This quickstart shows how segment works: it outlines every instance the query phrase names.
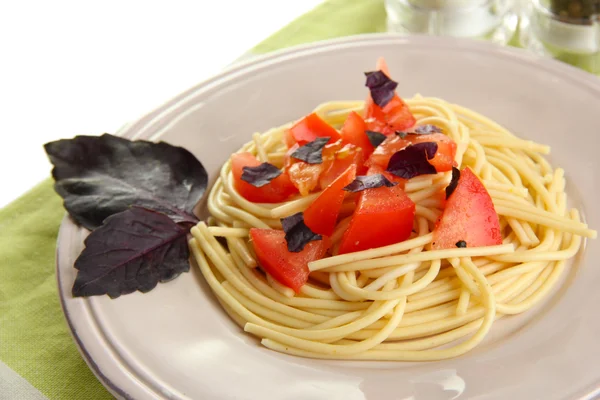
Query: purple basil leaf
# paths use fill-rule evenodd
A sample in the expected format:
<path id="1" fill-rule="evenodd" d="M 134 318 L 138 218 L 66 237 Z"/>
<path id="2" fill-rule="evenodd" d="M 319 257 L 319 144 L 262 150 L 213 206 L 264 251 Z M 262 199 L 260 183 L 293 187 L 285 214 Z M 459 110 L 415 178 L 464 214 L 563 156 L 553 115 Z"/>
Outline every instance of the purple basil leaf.
<path id="1" fill-rule="evenodd" d="M 388 164 L 387 171 L 399 177 L 406 179 L 410 179 L 417 176 L 427 174 L 434 174 L 437 172 L 434 166 L 431 165 L 428 160 L 432 159 L 436 154 L 438 146 L 436 142 L 424 142 L 408 146 L 392 155 Z"/>
<path id="2" fill-rule="evenodd" d="M 280 169 L 273 165 L 265 162 L 255 167 L 243 167 L 243 172 L 241 178 L 244 181 L 256 187 L 261 187 L 266 185 L 272 180 L 276 178 L 282 174 L 282 171 Z"/>
<path id="3" fill-rule="evenodd" d="M 378 188 L 383 186 L 390 187 L 394 187 L 397 183 L 390 182 L 384 175 L 380 174 L 372 174 L 374 175 L 361 176 L 357 176 L 353 182 L 343 188 L 344 191 L 353 192 L 359 192 L 367 189 Z"/>
<path id="4" fill-rule="evenodd" d="M 370 142 L 374 147 L 378 147 L 387 137 L 387 136 L 379 132 L 372 131 L 366 130 L 366 134 Z"/>
<path id="5" fill-rule="evenodd" d="M 457 187 L 460 176 L 460 170 L 453 166 L 452 171 L 452 177 L 451 181 L 447 187 L 446 188 L 446 198 L 447 200 Z"/>
<path id="6" fill-rule="evenodd" d="M 417 127 L 414 131 L 414 133 L 422 135 L 424 135 L 436 133 L 442 133 L 442 129 L 434 125 L 428 124 L 430 125 L 424 125 Z"/>
<path id="7" fill-rule="evenodd" d="M 394 97 L 397 86 L 397 82 L 390 79 L 386 74 L 381 71 L 375 71 L 373 72 L 366 72 L 366 85 L 370 90 L 371 96 L 375 104 L 381 107 L 385 107 L 391 100 Z"/>
<path id="8" fill-rule="evenodd" d="M 163 142 L 133 141 L 107 134 L 100 136 L 82 136 L 48 143 L 44 146 L 50 160 L 54 166 L 52 173 L 55 183 L 55 190 L 64 200 L 64 206 L 74 220 L 81 225 L 91 230 L 100 226 L 107 217 L 126 210 L 133 205 L 144 207 L 166 214 L 176 222 L 197 222 L 197 218 L 193 215 L 193 209 L 205 192 L 208 180 L 207 173 L 202 164 L 187 150 Z"/>
<path id="9" fill-rule="evenodd" d="M 108 294 L 112 299 L 135 291 L 146 292 L 151 290 L 160 282 L 166 282 L 189 270 L 189 251 L 186 236 L 189 230 L 176 223 L 165 214 L 138 207 L 134 207 L 113 215 L 106 219 L 103 225 L 93 231 L 85 240 L 85 248 L 74 263 L 78 272 L 72 291 L 74 297 L 83 297 Z"/>
<path id="10" fill-rule="evenodd" d="M 285 233 L 285 237 L 287 244 L 288 251 L 293 252 L 299 252 L 303 250 L 306 244 L 312 241 L 321 240 L 322 236 L 311 231 L 304 222 L 303 213 L 299 212 L 289 217 L 281 219 L 282 226 Z"/>
<path id="11" fill-rule="evenodd" d="M 300 147 L 291 154 L 291 157 L 305 162 L 309 164 L 320 164 L 323 162 L 322 155 L 322 151 L 325 145 L 329 142 L 330 138 L 328 137 L 321 137 Z"/>

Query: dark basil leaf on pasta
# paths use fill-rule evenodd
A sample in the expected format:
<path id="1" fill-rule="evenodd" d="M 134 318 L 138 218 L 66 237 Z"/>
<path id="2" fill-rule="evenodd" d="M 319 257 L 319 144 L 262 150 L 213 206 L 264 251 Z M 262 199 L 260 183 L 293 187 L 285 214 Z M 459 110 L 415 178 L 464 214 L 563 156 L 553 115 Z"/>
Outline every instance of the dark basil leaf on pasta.
<path id="1" fill-rule="evenodd" d="M 187 150 L 162 142 L 156 143 L 138 140 L 134 141 L 108 134 L 100 136 L 82 136 L 47 143 L 44 148 L 53 166 L 52 175 L 55 181 L 54 188 L 63 199 L 65 208 L 77 223 L 91 230 L 100 226 L 108 216 L 127 210 L 132 204 L 164 213 L 176 222 L 187 222 L 196 223 L 197 219 L 193 214 L 194 208 L 205 192 L 208 181 L 208 175 L 202 164 Z"/>
<path id="2" fill-rule="evenodd" d="M 280 169 L 273 165 L 265 162 L 255 167 L 243 167 L 243 170 L 241 178 L 244 181 L 256 187 L 261 187 L 266 185 L 272 180 L 276 178 L 282 174 L 282 171 Z"/>
<path id="3" fill-rule="evenodd" d="M 466 241 L 462 240 L 459 241 L 455 244 L 457 248 L 466 248 L 467 246 L 467 245 Z"/>
<path id="4" fill-rule="evenodd" d="M 434 125 L 429 124 L 427 125 L 423 125 L 416 128 L 415 127 L 414 133 L 423 135 L 437 133 L 442 133 L 442 130 L 438 127 Z"/>
<path id="5" fill-rule="evenodd" d="M 293 228 L 299 224 L 304 223 L 303 212 L 299 212 L 297 213 L 292 215 L 288 217 L 282 218 L 281 221 L 283 230 L 287 233 L 293 229 Z"/>
<path id="6" fill-rule="evenodd" d="M 289 217 L 281 219 L 282 226 L 285 233 L 285 237 L 287 244 L 288 251 L 293 252 L 301 252 L 307 244 L 312 241 L 321 240 L 322 236 L 313 232 L 310 228 L 308 228 L 304 222 L 303 213 L 299 212 Z"/>
<path id="7" fill-rule="evenodd" d="M 101 226 L 93 231 L 85 240 L 85 247 L 75 262 L 75 267 L 78 271 L 72 290 L 73 297 L 83 297 L 108 294 L 112 299 L 136 291 L 147 292 L 151 290 L 160 282 L 170 281 L 189 269 L 189 251 L 187 241 L 188 228 L 176 223 L 165 214 L 140 207 L 133 207 L 127 210 L 108 217 Z"/>
<path id="8" fill-rule="evenodd" d="M 323 149 L 330 139 L 329 137 L 321 137 L 300 147 L 291 154 L 291 157 L 305 162 L 309 164 L 319 164 L 323 163 L 322 154 Z"/>
<path id="9" fill-rule="evenodd" d="M 390 79 L 386 74 L 381 71 L 375 71 L 373 72 L 366 72 L 366 86 L 370 89 L 370 93 L 374 103 L 381 107 L 385 107 L 391 100 L 394 97 L 397 86 L 397 82 Z"/>
<path id="10" fill-rule="evenodd" d="M 460 171 L 458 168 L 454 167 L 452 169 L 452 177 L 451 181 L 447 187 L 446 188 L 446 198 L 447 200 L 457 187 L 460 176 Z"/>
<path id="11" fill-rule="evenodd" d="M 385 186 L 387 187 L 391 187 L 396 185 L 396 183 L 390 182 L 384 175 L 380 174 L 372 174 L 374 175 L 361 176 L 357 176 L 353 182 L 343 188 L 344 191 L 353 192 L 359 192 L 368 189 L 377 188 Z"/>
<path id="12" fill-rule="evenodd" d="M 401 131 L 397 131 L 394 133 L 402 139 L 407 138 L 405 137 L 409 134 L 406 132 Z"/>
<path id="13" fill-rule="evenodd" d="M 378 147 L 387 137 L 383 134 L 379 132 L 372 131 L 366 130 L 366 134 L 370 142 L 374 147 Z"/>
<path id="14" fill-rule="evenodd" d="M 434 174 L 437 172 L 434 166 L 431 165 L 428 160 L 432 159 L 436 154 L 438 146 L 436 142 L 424 142 L 408 146 L 392 155 L 388 164 L 387 171 L 401 178 L 408 179 L 421 175 L 430 174 Z"/>

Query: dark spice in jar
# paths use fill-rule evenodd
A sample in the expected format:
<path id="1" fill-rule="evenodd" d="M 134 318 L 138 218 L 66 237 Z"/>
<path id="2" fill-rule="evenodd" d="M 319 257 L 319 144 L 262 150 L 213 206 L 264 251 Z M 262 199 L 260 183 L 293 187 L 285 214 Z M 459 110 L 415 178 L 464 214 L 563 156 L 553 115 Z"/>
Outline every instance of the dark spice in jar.
<path id="1" fill-rule="evenodd" d="M 600 13 L 600 0 L 551 0 L 550 3 L 552 12 L 557 15 L 562 19 L 569 20 L 569 22 L 589 23 L 592 18 L 595 14 Z"/>

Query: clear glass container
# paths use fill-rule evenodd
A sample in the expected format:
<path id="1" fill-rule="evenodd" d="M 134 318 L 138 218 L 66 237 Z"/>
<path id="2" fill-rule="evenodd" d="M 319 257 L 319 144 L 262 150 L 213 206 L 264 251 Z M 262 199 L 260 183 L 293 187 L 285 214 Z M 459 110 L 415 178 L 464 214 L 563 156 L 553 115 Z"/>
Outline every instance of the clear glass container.
<path id="1" fill-rule="evenodd" d="M 600 0 L 529 0 L 521 20 L 520 40 L 522 46 L 542 55 L 549 56 L 596 74 L 600 74 Z"/>
<path id="2" fill-rule="evenodd" d="M 462 37 L 488 40 L 501 44 L 507 44 L 514 36 L 518 21 L 518 17 L 514 9 L 515 0 L 385 0 L 387 16 L 388 31 L 409 34 L 425 34 L 439 36 L 445 36 Z"/>

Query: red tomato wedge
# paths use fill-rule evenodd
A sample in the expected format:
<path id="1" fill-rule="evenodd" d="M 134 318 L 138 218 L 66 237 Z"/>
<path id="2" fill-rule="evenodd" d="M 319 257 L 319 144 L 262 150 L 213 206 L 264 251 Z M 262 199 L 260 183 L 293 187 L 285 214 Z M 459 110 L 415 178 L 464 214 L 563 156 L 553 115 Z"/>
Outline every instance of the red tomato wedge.
<path id="1" fill-rule="evenodd" d="M 248 201 L 259 203 L 277 203 L 282 202 L 298 192 L 296 188 L 292 183 L 288 175 L 285 171 L 279 176 L 267 184 L 261 187 L 256 187 L 242 180 L 243 167 L 255 167 L 262 163 L 250 153 L 246 152 L 244 153 L 236 153 L 231 156 L 233 179 L 234 177 L 234 186 L 237 192 Z"/>
<path id="2" fill-rule="evenodd" d="M 379 57 L 376 64 L 376 69 L 379 70 L 380 70 L 389 77 L 391 78 L 391 74 L 390 73 L 389 68 L 386 61 L 385 61 L 384 57 Z"/>
<path id="3" fill-rule="evenodd" d="M 365 110 L 364 112 L 366 125 L 368 130 L 380 132 L 387 135 L 391 135 L 396 131 L 403 131 L 415 125 L 416 121 L 405 102 L 396 94 L 389 103 L 382 107 L 375 104 L 369 94 L 365 102 Z M 387 76 L 391 78 L 388 67 L 382 56 L 377 60 L 377 70 L 384 72 Z"/>
<path id="4" fill-rule="evenodd" d="M 288 148 L 292 146 L 296 143 L 303 145 L 312 141 L 313 141 L 319 137 L 331 137 L 330 143 L 335 142 L 341 138 L 336 129 L 329 125 L 316 114 L 312 113 L 299 121 L 290 128 L 286 133 L 284 139 Z"/>
<path id="5" fill-rule="evenodd" d="M 347 144 L 342 146 L 339 150 L 336 150 L 334 155 L 330 158 L 330 162 L 328 167 L 324 169 L 320 177 L 319 182 L 321 189 L 325 189 L 327 187 L 336 179 L 340 176 L 352 165 L 356 165 L 356 174 L 359 175 L 363 174 L 367 170 L 364 166 L 365 159 L 363 149 L 352 144 Z"/>
<path id="6" fill-rule="evenodd" d="M 250 238 L 259 261 L 259 265 L 275 279 L 280 283 L 291 288 L 298 293 L 303 285 L 307 282 L 309 274 L 308 263 L 323 258 L 330 246 L 330 239 L 325 236 L 322 240 L 309 242 L 302 251 L 296 253 L 288 251 L 284 232 L 280 230 L 251 228 L 250 231 Z"/>
<path id="7" fill-rule="evenodd" d="M 408 135 L 407 137 L 412 144 L 435 141 L 438 145 L 438 149 L 433 159 L 429 160 L 429 163 L 435 167 L 438 172 L 444 172 L 452 170 L 452 167 L 457 165 L 455 161 L 457 146 L 455 142 L 449 137 L 443 134 L 430 134 L 428 135 Z"/>
<path id="8" fill-rule="evenodd" d="M 331 236 L 335 228 L 336 223 L 346 192 L 342 189 L 352 182 L 356 176 L 356 165 L 350 165 L 341 175 L 334 180 L 304 212 L 304 222 L 313 232 L 324 235 Z"/>
<path id="9" fill-rule="evenodd" d="M 288 149 L 292 147 L 296 144 L 296 142 L 290 130 L 289 129 L 285 131 L 284 134 L 283 138 L 284 142 L 288 148 Z"/>
<path id="10" fill-rule="evenodd" d="M 492 200 L 483 184 L 475 174 L 468 167 L 462 170 L 456 189 L 447 200 L 445 209 L 433 232 L 432 249 L 444 249 L 457 248 L 456 243 L 462 240 L 466 241 L 467 247 L 478 247 L 502 244 L 502 238 L 498 216 L 494 208 Z"/>
<path id="11" fill-rule="evenodd" d="M 363 150 L 366 160 L 375 149 L 369 140 L 368 136 L 366 134 L 366 124 L 360 115 L 355 112 L 351 112 L 344 123 L 340 133 L 343 141 L 347 142 L 359 147 Z"/>
<path id="12" fill-rule="evenodd" d="M 294 159 L 291 155 L 299 146 L 299 144 L 295 144 L 288 150 L 285 161 L 285 167 L 293 184 L 300 192 L 304 196 L 317 189 L 324 189 L 328 186 L 351 165 L 357 165 L 357 175 L 362 173 L 367 169 L 363 166 L 365 159 L 362 149 L 352 144 L 344 144 L 341 140 L 325 145 L 322 154 L 323 162 L 320 164 L 309 164 L 302 161 Z"/>
<path id="13" fill-rule="evenodd" d="M 410 134 L 403 139 L 397 135 L 390 136 L 377 147 L 369 159 L 367 165 L 372 166 L 376 165 L 386 169 L 390 159 L 396 152 L 403 149 L 410 144 L 415 144 L 425 142 L 436 142 L 439 147 L 433 159 L 428 162 L 435 167 L 437 172 L 443 172 L 450 171 L 455 164 L 454 160 L 456 153 L 457 145 L 451 138 L 441 133 L 435 133 L 426 135 Z"/>
<path id="14" fill-rule="evenodd" d="M 409 237 L 412 231 L 415 212 L 415 205 L 406 194 L 400 185 L 392 187 L 383 187 L 372 189 L 368 189 L 360 193 L 358 204 L 347 230 L 343 235 L 339 250 L 339 254 L 355 252 L 384 246 L 404 241 Z"/>

